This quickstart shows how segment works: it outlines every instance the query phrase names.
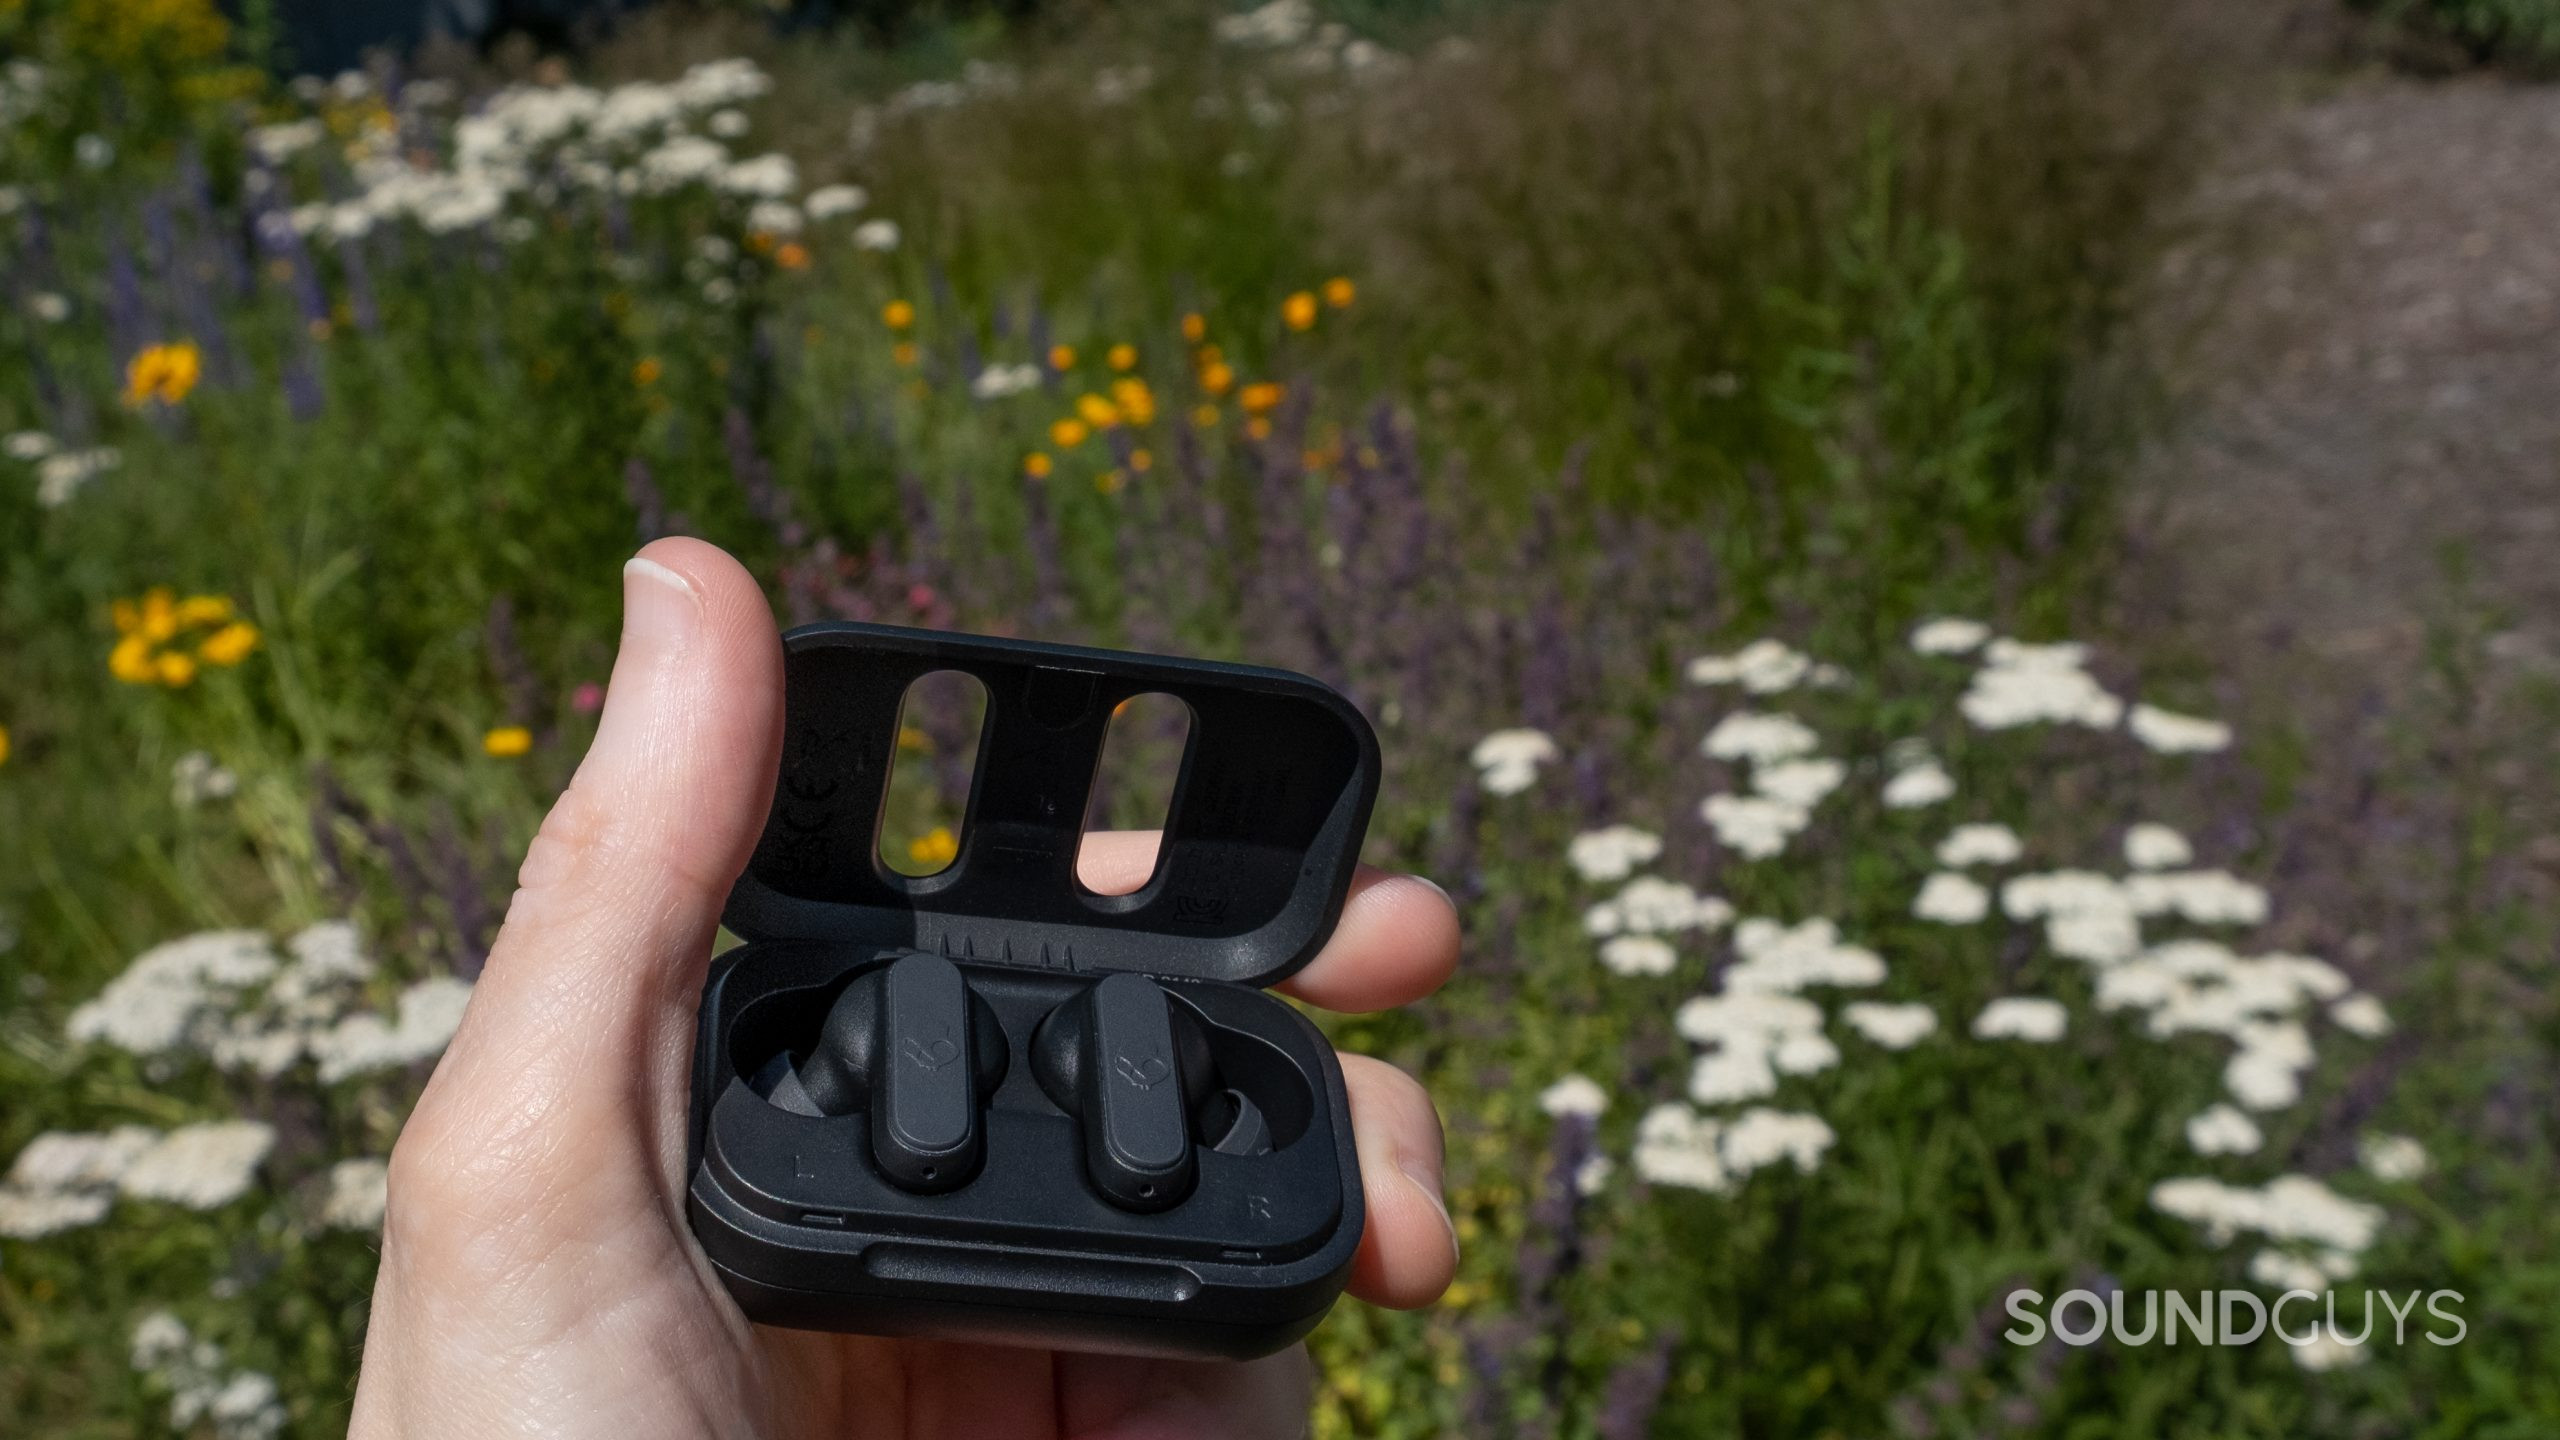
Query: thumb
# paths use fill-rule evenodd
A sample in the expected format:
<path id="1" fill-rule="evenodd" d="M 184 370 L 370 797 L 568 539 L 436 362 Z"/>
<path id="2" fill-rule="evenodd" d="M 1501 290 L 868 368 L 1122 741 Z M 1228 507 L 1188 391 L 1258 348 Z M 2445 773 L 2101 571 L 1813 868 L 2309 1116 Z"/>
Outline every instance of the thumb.
<path id="1" fill-rule="evenodd" d="M 762 592 L 735 559 L 703 541 L 670 538 L 648 546 L 624 567 L 625 624 L 595 742 L 528 849 L 509 911 L 454 1042 L 421 1099 L 401 1149 L 434 1154 L 438 1180 L 509 1192 L 577 1190 L 580 1176 L 655 1183 L 661 1197 L 680 1191 L 686 1081 L 697 1000 L 724 897 L 745 864 L 769 808 L 781 736 L 781 652 Z M 542 1173 L 566 1165 L 579 1175 Z"/>

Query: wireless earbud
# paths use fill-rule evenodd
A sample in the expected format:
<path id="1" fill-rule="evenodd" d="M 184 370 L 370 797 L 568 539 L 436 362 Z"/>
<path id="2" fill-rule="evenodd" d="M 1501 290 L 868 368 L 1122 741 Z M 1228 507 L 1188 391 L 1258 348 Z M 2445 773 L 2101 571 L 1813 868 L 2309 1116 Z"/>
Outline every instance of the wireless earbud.
<path id="1" fill-rule="evenodd" d="M 1271 1149 L 1267 1122 L 1249 1098 L 1220 1084 L 1207 1027 L 1192 1008 L 1143 975 L 1111 974 L 1043 1021 L 1031 1047 L 1034 1075 L 1054 1104 L 1078 1117 L 1083 1131 L 1088 1176 L 1105 1198 L 1125 1209 L 1158 1212 L 1187 1198 L 1197 1177 L 1196 1145 L 1204 1144 L 1224 1153 L 1259 1153 Z"/>
<path id="2" fill-rule="evenodd" d="M 868 1111 L 874 1159 L 883 1173 L 902 1189 L 930 1194 L 957 1188 L 977 1173 L 984 1151 L 984 1103 L 1003 1079 L 1009 1055 L 1006 1040 L 992 1012 L 970 990 L 956 965 L 938 956 L 916 953 L 863 974 L 844 990 L 831 1008 L 814 1049 L 793 1074 L 809 1107 L 826 1116 Z"/>

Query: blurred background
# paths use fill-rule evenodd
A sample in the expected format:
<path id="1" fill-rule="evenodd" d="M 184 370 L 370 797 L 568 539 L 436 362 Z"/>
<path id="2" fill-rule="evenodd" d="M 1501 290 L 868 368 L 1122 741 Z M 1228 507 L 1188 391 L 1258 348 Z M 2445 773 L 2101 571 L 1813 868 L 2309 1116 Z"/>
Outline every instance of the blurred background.
<path id="1" fill-rule="evenodd" d="M 835 616 L 1247 659 L 1316 673 L 1372 716 L 1389 764 L 1367 858 L 1436 876 L 1466 912 L 1468 961 L 1435 1001 L 1329 1029 L 1426 1077 L 1446 1114 L 1463 1272 L 1444 1305 L 1406 1316 L 1345 1302 L 1317 1335 L 1319 1437 L 2489 1436 L 2560 1434 L 2555 957 L 2560 884 L 2560 88 L 2555 0 L 2108 4 L 2105 0 L 1277 0 L 1265 3 L 0 0 L 0 1407 L 24 1436 L 317 1437 L 343 1433 L 381 1217 L 381 1161 L 469 995 L 528 837 L 590 737 L 617 627 L 621 559 L 656 535 L 704 535 L 748 561 L 786 623 Z M 2221 1346 L 2004 1339 L 2022 1293 L 2108 1296 L 2327 1293 L 2349 1338 Z M 913 691 L 879 858 L 930 874 L 963 843 L 975 696 Z M 1115 728 L 1090 823 L 1160 818 L 1187 717 L 1134 710 Z M 2441 1319 L 2352 1341 L 2369 1297 L 2457 1291 Z"/>

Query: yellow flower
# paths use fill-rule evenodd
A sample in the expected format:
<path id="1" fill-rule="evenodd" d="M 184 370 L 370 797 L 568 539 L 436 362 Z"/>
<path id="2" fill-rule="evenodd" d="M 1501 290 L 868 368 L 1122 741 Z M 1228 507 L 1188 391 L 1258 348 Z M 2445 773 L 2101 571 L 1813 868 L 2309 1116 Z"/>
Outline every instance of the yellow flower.
<path id="1" fill-rule="evenodd" d="M 913 325 L 916 314 L 913 304 L 903 299 L 895 299 L 884 305 L 881 314 L 884 325 L 893 330 L 904 331 Z"/>
<path id="2" fill-rule="evenodd" d="M 133 357 L 128 366 L 125 395 L 126 404 L 137 407 L 153 401 L 172 407 L 184 400 L 201 378 L 201 351 L 189 340 L 147 346 Z"/>
<path id="3" fill-rule="evenodd" d="M 255 625 L 246 621 L 235 621 L 217 630 L 199 645 L 197 655 L 208 664 L 227 667 L 239 664 L 258 645 L 260 633 Z"/>
<path id="4" fill-rule="evenodd" d="M 1022 464 L 1023 473 L 1028 477 L 1035 480 L 1044 480 L 1052 473 L 1054 465 L 1050 456 L 1044 452 L 1035 451 L 1026 456 Z"/>
<path id="5" fill-rule="evenodd" d="M 0 725 L 0 765 L 4 765 L 10 756 L 11 746 L 11 739 L 9 729 L 4 725 Z"/>
<path id="6" fill-rule="evenodd" d="M 778 247 L 774 257 L 777 265 L 786 270 L 796 271 L 807 268 L 811 262 L 810 251 L 802 244 L 796 241 L 785 243 Z"/>
<path id="7" fill-rule="evenodd" d="M 1312 292 L 1300 291 L 1289 295 L 1282 305 L 1282 316 L 1287 327 L 1293 331 L 1304 331 L 1314 327 L 1318 314 L 1318 304 L 1316 296 Z"/>
<path id="8" fill-rule="evenodd" d="M 516 724 L 489 729 L 483 737 L 482 748 L 487 755 L 499 758 L 511 758 L 525 755 L 532 747 L 532 735 L 528 728 Z"/>
<path id="9" fill-rule="evenodd" d="M 1286 389 L 1281 383 L 1265 381 L 1246 385 L 1239 394 L 1239 402 L 1248 414 L 1261 415 L 1277 408 L 1286 397 Z"/>
<path id="10" fill-rule="evenodd" d="M 112 650 L 108 661 L 112 677 L 129 684 L 152 684 L 157 677 L 151 640 L 139 632 L 125 635 Z"/>
<path id="11" fill-rule="evenodd" d="M 1124 488 L 1127 482 L 1127 474 L 1116 468 L 1096 477 L 1095 486 L 1098 492 L 1104 495 L 1114 495 Z"/>
<path id="12" fill-rule="evenodd" d="M 181 628 L 210 625 L 221 625 L 230 621 L 233 615 L 233 605 L 227 597 L 208 595 L 198 595 L 189 597 L 175 606 L 173 613 L 176 627 Z"/>
<path id="13" fill-rule="evenodd" d="M 1249 437 L 1256 440 L 1266 439 L 1272 432 L 1271 422 L 1267 418 L 1256 416 L 1248 420 L 1245 431 Z"/>
<path id="14" fill-rule="evenodd" d="M 902 367 L 911 367 L 917 363 L 919 353 L 916 345 L 911 342 L 902 341 L 893 346 L 892 353 L 893 362 Z"/>
<path id="15" fill-rule="evenodd" d="M 953 833 L 947 826 L 936 826 L 932 830 L 910 842 L 908 848 L 911 859 L 919 865 L 946 866 L 957 855 L 957 842 Z"/>
<path id="16" fill-rule="evenodd" d="M 923 730 L 911 725 L 900 726 L 898 734 L 898 748 L 903 751 L 922 753 L 931 749 L 929 738 Z"/>
<path id="17" fill-rule="evenodd" d="M 1151 390 L 1144 380 L 1134 377 L 1125 377 L 1114 381 L 1111 387 L 1111 399 L 1130 425 L 1142 427 L 1152 424 L 1155 416 L 1155 400 Z"/>
<path id="18" fill-rule="evenodd" d="M 1128 459 L 1128 467 L 1133 473 L 1143 474 L 1149 472 L 1152 468 L 1153 461 L 1151 452 L 1143 447 L 1132 451 Z"/>
<path id="19" fill-rule="evenodd" d="M 1049 368 L 1056 371 L 1065 371 L 1073 368 L 1076 362 L 1077 354 L 1073 347 L 1063 344 L 1052 345 L 1048 355 Z"/>
<path id="20" fill-rule="evenodd" d="M 1138 361 L 1138 354 L 1135 346 L 1125 343 L 1119 343 L 1110 347 L 1106 355 L 1107 362 L 1112 371 L 1125 372 L 1134 369 Z"/>
<path id="21" fill-rule="evenodd" d="M 1328 306 L 1337 309 L 1348 308 L 1356 299 L 1356 286 L 1349 277 L 1337 276 L 1326 281 L 1322 287 L 1323 299 Z"/>
<path id="22" fill-rule="evenodd" d="M 1209 362 L 1201 367 L 1199 378 L 1202 390 L 1212 396 L 1222 396 L 1235 384 L 1235 374 L 1231 366 L 1221 360 Z"/>
<path id="23" fill-rule="evenodd" d="M 632 373 L 633 382 L 636 386 L 644 388 L 655 385 L 663 374 L 662 363 L 653 357 L 644 357 L 634 365 Z"/>
<path id="24" fill-rule="evenodd" d="M 1197 344 L 1206 336 L 1206 318 L 1198 312 L 1184 314 L 1181 321 L 1181 333 L 1187 342 Z"/>
<path id="25" fill-rule="evenodd" d="M 158 682 L 171 688 L 182 688 L 190 684 L 197 674 L 197 666 L 194 660 L 182 653 L 171 651 L 158 654 L 154 659 L 155 677 Z"/>
<path id="26" fill-rule="evenodd" d="M 1089 435 L 1089 429 L 1084 421 L 1071 417 L 1064 417 L 1052 423 L 1049 432 L 1052 443 L 1060 449 L 1072 449 L 1081 444 Z"/>
<path id="27" fill-rule="evenodd" d="M 1117 407 L 1101 396 L 1089 393 L 1079 397 L 1076 402 L 1078 414 L 1084 422 L 1096 429 L 1109 429 L 1119 424 L 1122 417 Z"/>

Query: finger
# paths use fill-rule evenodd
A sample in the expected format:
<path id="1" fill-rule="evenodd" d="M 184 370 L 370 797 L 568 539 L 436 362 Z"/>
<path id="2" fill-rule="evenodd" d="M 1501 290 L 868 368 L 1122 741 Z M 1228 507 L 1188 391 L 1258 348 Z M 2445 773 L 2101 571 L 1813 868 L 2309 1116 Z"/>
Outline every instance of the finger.
<path id="1" fill-rule="evenodd" d="M 1280 988 L 1286 993 L 1323 1008 L 1352 1013 L 1387 1009 L 1416 1001 L 1436 991 L 1455 971 L 1461 942 L 1458 916 L 1446 893 L 1427 880 L 1363 865 L 1356 870 L 1336 929 L 1318 955 Z M 1087 836 L 1078 856 L 1079 879 L 1100 894 L 1125 894 L 1142 886 L 1153 873 L 1160 836 L 1158 831 L 1096 832 Z"/>
<path id="2" fill-rule="evenodd" d="M 1279 1354 L 1244 1363 L 1174 1361 L 1103 1355 L 1063 1354 L 1056 1356 L 1059 1430 L 1080 1440 L 1193 1440 L 1210 1435 L 1223 1440 L 1298 1440 L 1305 1435 L 1313 1372 L 1303 1347 L 1293 1346 Z M 1008 1433 L 977 1427 L 964 1432 L 972 1436 Z"/>
<path id="3" fill-rule="evenodd" d="M 1437 1112 L 1423 1086 L 1399 1069 L 1369 1057 L 1347 1054 L 1340 1057 L 1348 1092 L 1368 1218 L 1348 1284 L 1351 1293 L 1369 1302 L 1394 1308 L 1416 1308 L 1436 1301 L 1453 1279 L 1458 1258 L 1458 1241 L 1442 1197 L 1443 1135 Z"/>
<path id="4" fill-rule="evenodd" d="M 681 1165 L 683 1086 L 698 994 L 724 896 L 742 868 L 768 810 L 780 738 L 780 648 L 763 594 L 736 561 L 702 541 L 674 539 L 653 543 L 624 568 L 625 626 L 596 739 L 528 850 L 509 912 L 453 1045 L 421 1101 L 419 1122 L 457 1111 L 480 1153 L 595 1157 L 591 1146 L 563 1143 L 582 1126 L 638 1134 L 665 1169 Z"/>

